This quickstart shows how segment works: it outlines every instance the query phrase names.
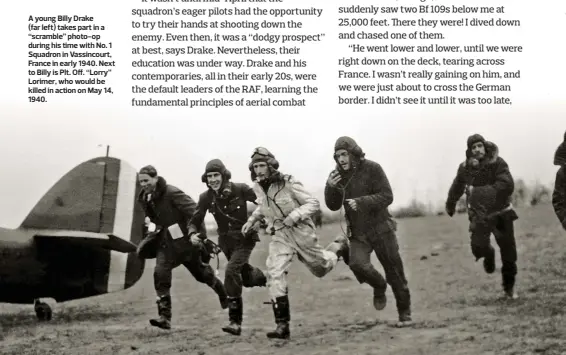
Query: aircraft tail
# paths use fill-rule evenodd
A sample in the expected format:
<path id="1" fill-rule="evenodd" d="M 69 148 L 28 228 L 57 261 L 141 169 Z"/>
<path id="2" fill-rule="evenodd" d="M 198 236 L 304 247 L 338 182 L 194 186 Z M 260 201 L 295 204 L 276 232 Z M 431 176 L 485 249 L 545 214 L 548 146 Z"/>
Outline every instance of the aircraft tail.
<path id="1" fill-rule="evenodd" d="M 136 170 L 125 161 L 111 157 L 99 157 L 81 163 L 66 174 L 41 198 L 22 223 L 20 228 L 76 231 L 109 234 L 138 245 L 143 236 L 144 213 L 136 200 L 140 190 Z M 111 250 L 108 262 L 108 293 L 128 288 L 137 282 L 143 274 L 144 262 L 134 253 L 127 254 Z"/>

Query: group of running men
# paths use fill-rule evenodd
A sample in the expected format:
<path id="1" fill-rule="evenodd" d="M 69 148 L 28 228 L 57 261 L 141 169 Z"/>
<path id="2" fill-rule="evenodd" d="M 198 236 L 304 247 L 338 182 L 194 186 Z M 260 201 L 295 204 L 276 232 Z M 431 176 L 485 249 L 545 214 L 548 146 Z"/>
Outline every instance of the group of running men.
<path id="1" fill-rule="evenodd" d="M 346 263 L 360 283 L 366 283 L 373 288 L 373 305 L 379 311 L 386 307 L 386 288 L 390 285 L 395 298 L 399 318 L 395 326 L 404 327 L 412 324 L 410 293 L 396 235 L 396 223 L 387 209 L 394 197 L 387 176 L 379 164 L 366 158 L 360 146 L 351 137 L 339 137 L 334 146 L 335 168 L 328 177 L 325 188 L 325 204 L 331 211 L 344 209 L 348 230 L 324 248 L 319 244 L 312 216 L 320 210 L 320 203 L 295 177 L 279 172 L 279 161 L 267 148 L 259 147 L 253 151 L 249 165 L 253 185 L 232 182 L 230 172 L 220 160 L 214 159 L 207 163 L 201 179 L 208 189 L 200 195 L 197 203 L 181 190 L 167 183 L 151 165 L 142 168 L 137 175 L 142 189 L 138 199 L 146 215 L 145 236 L 138 248 L 138 255 L 143 258 L 155 258 L 154 284 L 157 295 L 158 317 L 149 321 L 154 326 L 170 330 L 172 311 L 170 290 L 173 269 L 182 264 L 189 270 L 196 280 L 211 287 L 218 296 L 222 309 L 228 309 L 229 323 L 221 330 L 234 335 L 240 335 L 243 315 L 242 287 L 268 287 L 277 328 L 266 334 L 270 338 L 287 339 L 290 335 L 290 310 L 287 282 L 288 270 L 295 255 L 317 277 L 322 278 L 332 270 L 340 258 Z M 476 261 L 483 258 L 483 267 L 488 274 L 496 270 L 495 251 L 490 242 L 490 234 L 494 235 L 500 250 L 503 296 L 510 299 L 518 298 L 514 288 L 517 271 L 517 251 L 513 226 L 518 217 L 511 204 L 514 182 L 507 163 L 498 155 L 498 146 L 475 133 L 467 139 L 466 159 L 459 166 L 446 200 L 446 214 L 453 216 L 459 199 L 465 194 L 470 225 L 471 249 Z M 551 202 L 561 223 L 566 230 L 566 133 L 564 140 L 556 151 L 554 163 L 560 165 Z M 223 283 L 216 275 L 209 263 L 215 244 L 208 240 L 203 221 L 207 212 L 212 214 L 217 224 L 218 246 L 228 260 Z M 249 264 L 250 256 L 257 242 L 259 225 L 271 236 L 265 271 Z M 385 272 L 385 277 L 378 272 L 369 260 L 374 251 Z M 250 216 L 247 208 L 248 201 L 258 205 Z"/>

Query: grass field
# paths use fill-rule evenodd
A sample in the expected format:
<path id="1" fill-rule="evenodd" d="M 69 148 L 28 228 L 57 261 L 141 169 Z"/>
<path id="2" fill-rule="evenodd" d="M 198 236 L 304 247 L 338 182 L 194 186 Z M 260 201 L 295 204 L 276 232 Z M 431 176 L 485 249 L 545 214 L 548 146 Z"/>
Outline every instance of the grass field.
<path id="1" fill-rule="evenodd" d="M 480 262 L 474 262 L 469 246 L 466 216 L 449 217 L 431 217 L 399 220 L 399 242 L 412 294 L 414 327 L 403 329 L 392 327 L 397 319 L 394 299 L 389 287 L 387 293 L 389 303 L 384 311 L 376 312 L 371 305 L 372 292 L 368 285 L 359 285 L 347 267 L 341 261 L 335 270 L 322 279 L 315 278 L 296 260 L 289 273 L 291 312 L 291 340 L 268 340 L 264 334 L 275 326 L 271 306 L 262 304 L 268 300 L 267 288 L 245 289 L 243 334 L 239 337 L 226 335 L 220 330 L 227 320 L 227 312 L 220 309 L 216 295 L 207 287 L 196 282 L 185 269 L 179 268 L 174 271 L 173 302 L 173 330 L 165 331 L 150 327 L 147 319 L 156 315 L 151 262 L 139 283 L 125 292 L 54 305 L 54 319 L 49 323 L 37 323 L 32 306 L 0 305 L 0 319 L 4 332 L 4 340 L 0 342 L 0 353 L 5 354 L 207 354 L 391 354 L 566 354 L 566 232 L 559 226 L 550 205 L 518 210 L 520 219 L 515 223 L 519 257 L 518 300 L 504 301 L 499 299 L 502 293 L 499 257 L 497 273 L 486 275 Z M 252 263 L 263 267 L 267 253 L 268 238 L 264 238 L 252 256 Z M 326 245 L 340 230 L 339 225 L 327 225 L 319 231 L 321 244 Z M 221 278 L 225 260 L 221 258 Z M 374 256 L 374 264 L 382 271 Z"/>

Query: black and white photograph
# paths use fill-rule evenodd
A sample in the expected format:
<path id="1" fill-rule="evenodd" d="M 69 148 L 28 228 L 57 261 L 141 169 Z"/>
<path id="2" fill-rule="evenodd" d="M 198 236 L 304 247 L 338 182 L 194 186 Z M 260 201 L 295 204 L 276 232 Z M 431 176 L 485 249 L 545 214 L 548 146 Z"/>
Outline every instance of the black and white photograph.
<path id="1" fill-rule="evenodd" d="M 63 0 L 32 0 L 7 7 L 0 15 L 2 41 L 0 103 L 0 197 L 0 354 L 369 354 L 566 354 L 566 48 L 560 38 L 566 31 L 566 3 L 550 0 L 535 3 L 480 0 L 476 2 L 428 0 L 399 1 L 275 0 L 146 0 L 82 2 Z"/>

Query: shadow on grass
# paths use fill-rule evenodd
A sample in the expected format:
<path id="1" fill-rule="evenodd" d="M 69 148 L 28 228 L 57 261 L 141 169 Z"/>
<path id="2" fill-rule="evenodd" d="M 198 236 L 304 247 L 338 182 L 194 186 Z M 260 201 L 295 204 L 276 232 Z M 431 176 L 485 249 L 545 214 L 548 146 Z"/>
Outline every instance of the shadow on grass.
<path id="1" fill-rule="evenodd" d="M 66 323 L 91 321 L 92 322 L 102 322 L 115 318 L 130 317 L 142 314 L 143 312 L 128 308 L 115 309 L 103 308 L 99 306 L 69 306 L 60 308 L 56 307 L 53 308 L 53 317 L 51 321 L 39 321 L 35 314 L 33 306 L 29 306 L 29 310 L 22 310 L 16 313 L 0 315 L 0 324 L 3 328 L 8 330 L 12 328 L 27 327 L 31 327 L 43 324 L 61 325 Z"/>

